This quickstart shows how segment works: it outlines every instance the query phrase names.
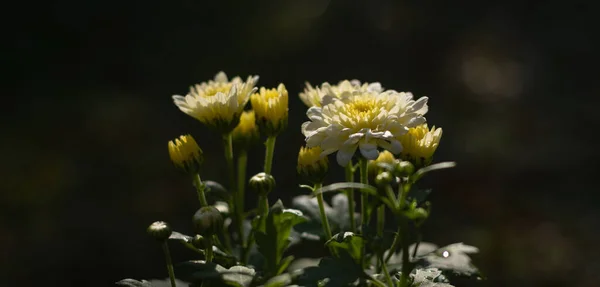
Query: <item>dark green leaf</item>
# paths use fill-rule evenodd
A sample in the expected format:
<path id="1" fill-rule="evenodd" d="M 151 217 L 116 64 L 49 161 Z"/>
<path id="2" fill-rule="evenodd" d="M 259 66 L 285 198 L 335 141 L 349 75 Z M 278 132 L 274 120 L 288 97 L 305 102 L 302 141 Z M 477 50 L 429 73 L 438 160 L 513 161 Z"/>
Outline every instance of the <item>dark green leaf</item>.
<path id="1" fill-rule="evenodd" d="M 303 215 L 301 211 L 293 209 L 284 209 L 280 200 L 272 206 L 272 207 L 266 220 L 265 232 L 257 231 L 256 234 L 256 241 L 259 251 L 265 258 L 267 269 L 271 276 L 275 276 L 281 271 L 280 268 L 281 260 L 284 252 L 288 247 L 290 243 L 290 234 L 292 230 L 292 227 L 308 220 Z"/>
<path id="2" fill-rule="evenodd" d="M 313 240 L 319 240 L 319 238 L 326 238 L 323 230 L 317 198 L 306 195 L 301 195 L 293 198 L 292 205 L 293 207 L 302 211 L 305 216 L 310 220 L 295 227 L 302 239 Z M 350 218 L 347 195 L 342 193 L 340 193 L 333 196 L 331 201 L 332 203 L 331 207 L 327 202 L 324 202 L 324 208 L 332 230 L 334 233 L 343 230 L 348 230 L 350 226 Z M 358 213 L 354 213 L 355 219 L 356 221 L 360 217 Z"/>
<path id="3" fill-rule="evenodd" d="M 206 263 L 203 261 L 190 261 L 181 263 L 176 266 L 176 272 L 177 276 L 189 282 L 198 283 L 204 281 L 212 282 L 218 286 L 218 284 L 226 284 L 230 286 L 235 286 L 246 287 L 250 285 L 256 273 L 255 270 L 244 266 L 234 266 L 228 269 L 222 266 L 212 262 Z"/>
<path id="4" fill-rule="evenodd" d="M 213 198 L 217 198 L 224 199 L 227 201 L 231 196 L 227 189 L 219 183 L 214 181 L 208 180 L 204 181 L 203 182 L 207 189 L 206 188 L 206 193 L 208 197 Z"/>
<path id="5" fill-rule="evenodd" d="M 474 246 L 466 245 L 462 243 L 456 243 L 438 249 L 434 251 L 416 258 L 419 260 L 418 264 L 424 267 L 431 268 L 437 268 L 442 270 L 451 272 L 454 274 L 464 276 L 480 276 L 479 270 L 471 263 L 471 259 L 468 254 L 478 253 L 478 249 Z"/>
<path id="6" fill-rule="evenodd" d="M 359 263 L 361 259 L 361 252 L 366 243 L 364 239 L 359 235 L 355 234 L 351 232 L 346 232 L 342 233 L 335 234 L 329 241 L 325 242 L 327 246 L 334 248 L 338 250 L 343 250 L 357 263 Z"/>
<path id="7" fill-rule="evenodd" d="M 340 286 L 346 286 L 353 283 L 362 278 L 367 278 L 367 277 L 360 265 L 355 263 L 348 255 L 344 255 L 340 258 L 323 258 L 317 267 L 309 267 L 303 270 L 303 273 L 298 278 L 299 285 L 309 287 L 324 286 L 319 283 L 329 286 L 335 287 Z"/>
<path id="8" fill-rule="evenodd" d="M 182 234 L 178 232 L 173 231 L 169 238 L 171 240 L 181 241 L 187 243 L 191 243 L 193 238 L 193 237 L 186 235 Z"/>

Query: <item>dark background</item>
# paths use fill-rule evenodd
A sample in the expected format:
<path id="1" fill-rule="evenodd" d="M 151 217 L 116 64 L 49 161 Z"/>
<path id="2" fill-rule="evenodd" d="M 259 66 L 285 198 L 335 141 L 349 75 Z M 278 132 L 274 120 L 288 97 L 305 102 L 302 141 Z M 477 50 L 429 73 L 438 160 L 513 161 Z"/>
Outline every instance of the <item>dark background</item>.
<path id="1" fill-rule="evenodd" d="M 0 286 L 108 286 L 125 277 L 139 278 L 166 277 L 160 247 L 144 233 L 146 226 L 155 220 L 166 220 L 183 233 L 191 233 L 190 219 L 198 204 L 188 181 L 173 169 L 167 155 L 167 141 L 187 132 L 193 134 L 207 155 L 203 178 L 221 180 L 225 172 L 219 138 L 172 105 L 171 94 L 186 94 L 189 85 L 210 79 L 222 69 L 230 76 L 260 74 L 259 86 L 273 87 L 283 81 L 290 92 L 290 127 L 277 140 L 274 174 L 280 184 L 270 200 L 280 197 L 287 201 L 300 192 L 295 172 L 297 151 L 304 141 L 299 129 L 306 109 L 297 97 L 307 80 L 314 84 L 354 78 L 430 98 L 429 122 L 444 128 L 444 137 L 435 159 L 458 161 L 456 169 L 433 174 L 426 180 L 433 188 L 433 215 L 424 228 L 425 240 L 443 245 L 460 241 L 481 247 L 474 260 L 490 279 L 462 286 L 598 286 L 600 267 L 598 189 L 594 179 L 599 153 L 593 137 L 598 127 L 598 77 L 594 39 L 598 5 L 579 1 L 439 1 L 269 1 L 105 1 L 25 2 L 6 10 L 3 61 L 5 87 L 10 88 L 2 105 L 2 178 L 0 182 Z M 259 172 L 264 151 L 259 146 L 252 155 L 250 173 Z M 174 246 L 175 261 L 184 260 L 192 255 Z M 339 170 L 328 177 L 329 182 L 341 180 Z"/>

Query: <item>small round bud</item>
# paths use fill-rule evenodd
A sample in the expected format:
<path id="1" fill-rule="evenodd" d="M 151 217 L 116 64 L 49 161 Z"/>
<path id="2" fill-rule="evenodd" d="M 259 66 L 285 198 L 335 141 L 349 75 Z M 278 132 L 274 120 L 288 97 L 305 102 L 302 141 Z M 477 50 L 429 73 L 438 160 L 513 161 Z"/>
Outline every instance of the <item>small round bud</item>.
<path id="1" fill-rule="evenodd" d="M 375 182 L 379 187 L 383 187 L 387 185 L 391 184 L 394 179 L 394 178 L 390 172 L 385 171 L 380 173 L 376 176 Z"/>
<path id="2" fill-rule="evenodd" d="M 214 235 L 222 230 L 224 222 L 223 218 L 221 214 L 215 207 L 211 206 L 206 206 L 208 207 L 203 207 L 198 210 L 193 217 L 193 221 L 195 233 L 201 235 L 205 237 Z"/>
<path id="3" fill-rule="evenodd" d="M 147 233 L 154 238 L 160 241 L 164 241 L 168 239 L 171 235 L 172 231 L 169 225 L 165 222 L 161 221 L 159 221 L 152 223 L 147 229 Z"/>
<path id="4" fill-rule="evenodd" d="M 259 194 L 265 196 L 272 191 L 275 185 L 275 181 L 274 177 L 269 174 L 267 174 L 263 172 L 257 174 L 250 179 L 249 184 L 250 189 Z"/>
<path id="5" fill-rule="evenodd" d="M 411 162 L 407 161 L 401 161 L 399 162 L 398 162 L 395 168 L 396 173 L 400 176 L 409 176 L 413 174 L 415 169 L 413 164 Z"/>

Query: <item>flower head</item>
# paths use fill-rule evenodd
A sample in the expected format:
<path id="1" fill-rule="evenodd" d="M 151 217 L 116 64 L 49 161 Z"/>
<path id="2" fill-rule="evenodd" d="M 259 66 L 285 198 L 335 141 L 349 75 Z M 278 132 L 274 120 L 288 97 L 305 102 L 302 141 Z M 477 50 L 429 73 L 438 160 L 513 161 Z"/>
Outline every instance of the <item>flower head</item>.
<path id="1" fill-rule="evenodd" d="M 411 128 L 407 133 L 399 138 L 404 148 L 400 156 L 405 160 L 412 162 L 417 168 L 431 164 L 432 157 L 440 142 L 442 134 L 442 129 L 433 127 L 430 130 L 425 123 L 416 127 Z"/>
<path id="2" fill-rule="evenodd" d="M 326 82 L 321 85 L 322 86 L 313 88 L 310 83 L 306 82 L 306 86 L 303 92 L 299 94 L 300 99 L 308 106 L 310 107 L 314 106 L 321 107 L 323 99 L 326 97 L 342 98 L 345 93 L 351 93 L 355 91 L 362 92 L 381 93 L 383 90 L 380 83 L 376 82 L 371 84 L 367 83 L 362 84 L 357 80 L 347 81 L 349 80 L 343 80 L 336 85 L 332 85 Z"/>
<path id="3" fill-rule="evenodd" d="M 322 149 L 318 146 L 311 148 L 301 147 L 298 157 L 297 172 L 309 181 L 315 183 L 321 183 L 324 177 L 328 170 L 328 157 L 321 157 Z"/>
<path id="4" fill-rule="evenodd" d="M 408 132 L 409 128 L 418 126 L 426 121 L 423 116 L 427 111 L 427 97 L 422 97 L 415 101 L 411 93 L 397 92 L 392 90 L 379 93 L 354 91 L 342 94 L 342 98 L 324 98 L 322 107 L 312 107 L 306 112 L 310 120 L 302 125 L 302 131 L 305 136 L 308 147 L 320 146 L 323 150 L 321 156 L 337 152 L 336 161 L 342 166 L 346 166 L 350 162 L 358 147 L 364 158 L 373 160 L 377 158 L 379 154 L 378 147 L 388 150 L 394 154 L 399 154 L 403 149 L 398 137 Z"/>
<path id="5" fill-rule="evenodd" d="M 255 112 L 252 110 L 248 111 L 244 111 L 240 117 L 240 121 L 237 127 L 232 131 L 233 140 L 236 144 L 245 148 L 258 141 L 259 137 L 259 131 L 255 121 Z"/>
<path id="6" fill-rule="evenodd" d="M 239 77 L 235 77 L 230 82 L 224 72 L 219 72 L 212 81 L 203 82 L 190 87 L 190 91 L 186 96 L 174 95 L 173 98 L 175 105 L 183 112 L 197 119 L 204 124 L 225 134 L 231 132 L 237 125 L 241 114 L 247 102 L 250 95 L 256 90 L 255 85 L 258 80 L 258 76 L 249 76 L 244 83 Z"/>
<path id="7" fill-rule="evenodd" d="M 202 151 L 194 139 L 191 135 L 183 135 L 176 139 L 168 143 L 168 147 L 169 153 L 171 160 L 177 168 L 187 173 L 196 173 L 198 172 L 203 161 L 203 155 Z"/>
<path id="8" fill-rule="evenodd" d="M 283 84 L 279 84 L 278 89 L 268 89 L 261 87 L 258 93 L 253 94 L 251 97 L 251 103 L 254 110 L 256 119 L 261 131 L 265 133 L 268 136 L 275 136 L 282 132 L 287 127 L 288 119 L 288 92 Z"/>

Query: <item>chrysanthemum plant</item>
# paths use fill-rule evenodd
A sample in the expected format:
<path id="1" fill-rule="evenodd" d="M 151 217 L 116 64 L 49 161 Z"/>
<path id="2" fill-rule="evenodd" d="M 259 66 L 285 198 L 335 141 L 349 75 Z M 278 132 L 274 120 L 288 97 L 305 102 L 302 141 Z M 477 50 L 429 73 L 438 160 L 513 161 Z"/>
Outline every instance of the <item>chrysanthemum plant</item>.
<path id="1" fill-rule="evenodd" d="M 428 128 L 425 116 L 428 110 L 426 96 L 415 100 L 411 93 L 383 89 L 379 83 L 363 84 L 357 81 L 343 81 L 336 85 L 325 83 L 314 88 L 309 83 L 299 98 L 309 107 L 306 113 L 309 119 L 300 128 L 306 139 L 306 147 L 300 147 L 296 169 L 308 194 L 295 196 L 291 204 L 293 209 L 284 207 L 281 201 L 270 205 L 267 195 L 275 192 L 275 178 L 271 175 L 276 137 L 286 130 L 288 121 L 288 93 L 283 83 L 272 89 L 255 87 L 259 77 L 251 76 L 244 82 L 238 77 L 230 80 L 222 71 L 211 81 L 195 85 L 187 96 L 173 96 L 175 104 L 180 110 L 208 126 L 222 137 L 229 181 L 226 185 L 201 179 L 203 152 L 191 135 L 181 136 L 168 144 L 168 150 L 174 166 L 186 175 L 195 188 L 199 203 L 199 210 L 193 215 L 188 234 L 172 231 L 167 223 L 160 221 L 149 225 L 147 232 L 161 243 L 166 260 L 169 279 L 151 281 L 126 279 L 116 283 L 125 286 L 259 286 L 270 287 L 293 286 L 452 286 L 449 281 L 458 276 L 482 278 L 478 269 L 472 265 L 469 254 L 479 251 L 475 247 L 458 243 L 439 248 L 434 244 L 423 242 L 419 229 L 429 218 L 432 204 L 426 199 L 431 190 L 419 187 L 419 180 L 431 171 L 453 167 L 453 162 L 431 163 L 442 135 L 442 128 Z M 249 178 L 246 174 L 247 155 L 262 137 L 266 141 L 264 171 Z M 168 244 L 183 244 L 197 255 L 198 259 L 173 265 Z M 345 182 L 326 184 L 325 179 L 329 169 L 339 166 L 345 170 Z M 256 206 L 246 208 L 246 185 L 257 200 Z M 328 157 L 333 154 L 337 164 L 330 165 Z M 327 193 L 332 195 L 330 204 L 323 198 Z"/>

